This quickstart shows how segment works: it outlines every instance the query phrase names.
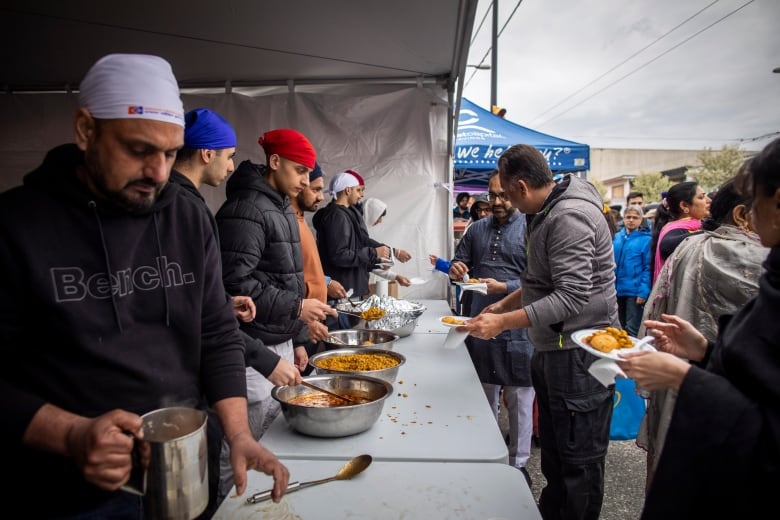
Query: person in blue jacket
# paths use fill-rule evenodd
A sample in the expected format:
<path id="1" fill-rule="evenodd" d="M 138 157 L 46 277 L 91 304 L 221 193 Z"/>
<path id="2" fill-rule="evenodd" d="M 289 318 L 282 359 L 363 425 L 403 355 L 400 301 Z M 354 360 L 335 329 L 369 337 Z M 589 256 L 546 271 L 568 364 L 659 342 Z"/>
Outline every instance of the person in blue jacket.
<path id="1" fill-rule="evenodd" d="M 630 336 L 636 336 L 640 326 L 645 304 L 651 290 L 651 260 L 650 247 L 652 236 L 649 230 L 643 226 L 644 216 L 641 207 L 637 205 L 632 205 L 625 210 L 623 220 L 624 226 L 614 235 L 613 246 L 615 258 L 615 270 L 619 320 L 622 326 Z"/>

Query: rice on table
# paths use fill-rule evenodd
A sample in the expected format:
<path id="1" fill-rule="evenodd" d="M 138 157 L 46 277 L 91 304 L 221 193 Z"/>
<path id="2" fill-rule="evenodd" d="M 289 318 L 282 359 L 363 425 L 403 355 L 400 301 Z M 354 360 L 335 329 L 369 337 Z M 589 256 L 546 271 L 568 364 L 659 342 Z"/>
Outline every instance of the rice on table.
<path id="1" fill-rule="evenodd" d="M 368 354 L 364 353 L 348 354 L 329 357 L 317 361 L 316 366 L 329 370 L 346 371 L 373 371 L 386 369 L 398 365 L 398 360 L 391 356 L 373 353 Z"/>

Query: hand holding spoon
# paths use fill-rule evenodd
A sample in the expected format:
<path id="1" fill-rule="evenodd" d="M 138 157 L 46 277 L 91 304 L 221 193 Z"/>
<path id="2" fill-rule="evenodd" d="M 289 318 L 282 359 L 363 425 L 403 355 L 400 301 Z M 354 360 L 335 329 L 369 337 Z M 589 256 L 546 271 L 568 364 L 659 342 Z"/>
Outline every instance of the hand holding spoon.
<path id="1" fill-rule="evenodd" d="M 365 470 L 372 462 L 372 455 L 363 454 L 353 458 L 340 468 L 336 475 L 326 478 L 314 481 L 302 482 L 295 481 L 289 483 L 286 493 L 290 493 L 304 488 L 336 480 L 348 480 Z M 271 489 L 254 494 L 247 498 L 247 503 L 253 504 L 267 500 L 271 498 Z"/>

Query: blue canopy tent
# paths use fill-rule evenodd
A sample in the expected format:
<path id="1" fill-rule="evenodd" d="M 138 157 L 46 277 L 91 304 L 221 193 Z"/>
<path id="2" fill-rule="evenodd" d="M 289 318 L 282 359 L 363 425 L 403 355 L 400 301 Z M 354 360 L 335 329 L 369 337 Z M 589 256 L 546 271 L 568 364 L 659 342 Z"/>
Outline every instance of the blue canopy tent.
<path id="1" fill-rule="evenodd" d="M 584 172 L 588 170 L 590 150 L 588 145 L 566 140 L 532 130 L 497 116 L 462 97 L 455 145 L 454 162 L 454 177 L 455 185 L 461 187 L 486 187 L 489 174 L 496 169 L 498 158 L 509 147 L 516 144 L 529 144 L 538 149 L 546 158 L 553 172 Z"/>

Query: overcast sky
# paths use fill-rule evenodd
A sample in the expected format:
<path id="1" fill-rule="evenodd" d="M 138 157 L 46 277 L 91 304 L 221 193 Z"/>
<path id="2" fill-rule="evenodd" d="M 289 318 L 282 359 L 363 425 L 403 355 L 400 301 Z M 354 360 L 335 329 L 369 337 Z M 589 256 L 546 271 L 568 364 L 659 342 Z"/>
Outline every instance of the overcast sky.
<path id="1" fill-rule="evenodd" d="M 780 135 L 780 73 L 772 73 L 780 64 L 780 0 L 499 0 L 498 68 L 497 104 L 507 109 L 507 120 L 555 136 L 587 144 L 594 148 L 701 149 L 706 147 L 717 150 L 724 145 L 739 145 L 746 150 L 758 150 Z M 491 64 L 492 15 L 490 11 L 491 0 L 479 0 L 468 64 Z M 466 68 L 463 96 L 488 109 L 491 96 L 491 71 Z"/>

